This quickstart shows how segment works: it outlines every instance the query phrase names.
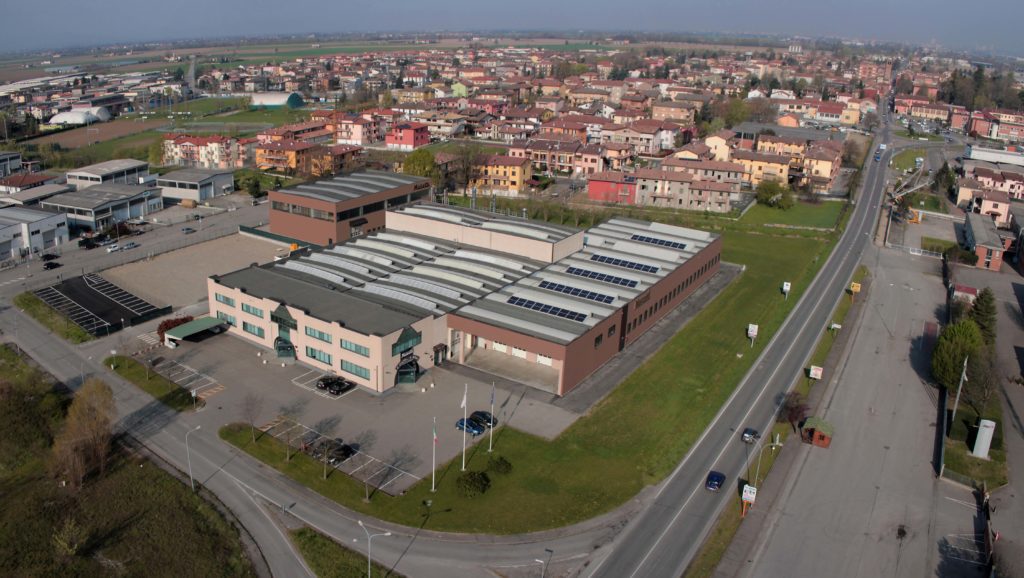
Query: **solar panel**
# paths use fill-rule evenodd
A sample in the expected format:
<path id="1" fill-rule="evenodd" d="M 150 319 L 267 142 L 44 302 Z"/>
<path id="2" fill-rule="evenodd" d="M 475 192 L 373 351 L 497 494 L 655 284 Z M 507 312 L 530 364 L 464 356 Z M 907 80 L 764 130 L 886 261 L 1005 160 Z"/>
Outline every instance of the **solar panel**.
<path id="1" fill-rule="evenodd" d="M 623 268 L 635 270 L 647 273 L 658 273 L 659 267 L 621 259 L 610 257 L 603 255 L 595 254 L 591 256 L 590 260 Z"/>
<path id="2" fill-rule="evenodd" d="M 519 297 L 512 296 L 508 298 L 507 303 L 513 305 L 578 322 L 583 322 L 588 316 L 585 314 Z"/>
<path id="3" fill-rule="evenodd" d="M 636 234 L 631 235 L 631 240 L 632 240 L 654 245 L 682 250 L 686 249 L 686 244 L 678 242 L 657 238 Z"/>
<path id="4" fill-rule="evenodd" d="M 597 272 L 570 266 L 566 269 L 566 273 L 578 276 L 612 284 L 633 288 L 637 286 L 638 282 L 620 277 Z"/>
<path id="5" fill-rule="evenodd" d="M 541 281 L 539 285 L 541 288 L 587 299 L 602 303 L 609 304 L 613 302 L 615 298 L 612 296 L 553 282 L 547 281 Z"/>
<path id="6" fill-rule="evenodd" d="M 340 284 L 345 285 L 345 277 L 329 271 L 310 265 L 290 260 L 277 266 L 287 269 L 303 273 Z"/>

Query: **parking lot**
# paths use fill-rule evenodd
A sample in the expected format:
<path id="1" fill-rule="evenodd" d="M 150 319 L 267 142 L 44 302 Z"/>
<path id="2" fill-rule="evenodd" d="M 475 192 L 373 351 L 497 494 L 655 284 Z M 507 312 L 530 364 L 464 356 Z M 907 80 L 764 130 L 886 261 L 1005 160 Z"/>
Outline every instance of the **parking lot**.
<path id="1" fill-rule="evenodd" d="M 166 253 L 106 270 L 102 274 L 109 280 L 134 293 L 151 301 L 170 305 L 177 308 L 193 304 L 206 298 L 206 280 L 210 275 L 227 273 L 255 263 L 267 263 L 283 251 L 282 246 L 257 238 L 234 234 Z"/>
<path id="2" fill-rule="evenodd" d="M 194 397 L 205 400 L 224 390 L 225 386 L 219 383 L 211 377 L 188 366 L 172 360 L 160 359 L 152 366 L 154 370 L 164 377 L 172 381 L 181 387 L 192 392 Z"/>
<path id="3" fill-rule="evenodd" d="M 158 307 L 97 274 L 88 274 L 83 276 L 74 277 L 57 284 L 34 291 L 35 295 L 87 332 L 95 336 L 103 336 L 131 324 L 134 319 L 160 312 Z"/>

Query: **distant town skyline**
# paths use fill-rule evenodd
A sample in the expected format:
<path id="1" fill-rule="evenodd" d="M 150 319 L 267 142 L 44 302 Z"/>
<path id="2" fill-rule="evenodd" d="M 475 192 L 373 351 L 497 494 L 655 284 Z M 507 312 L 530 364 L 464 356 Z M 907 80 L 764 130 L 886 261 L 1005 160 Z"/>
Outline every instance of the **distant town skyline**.
<path id="1" fill-rule="evenodd" d="M 945 0 L 907 0 L 894 4 L 886 0 L 864 0 L 854 3 L 837 0 L 792 0 L 777 5 L 753 0 L 723 0 L 714 3 L 672 2 L 665 0 L 643 0 L 626 6 L 601 0 L 564 0 L 557 2 L 534 0 L 495 4 L 450 0 L 423 3 L 410 0 L 355 4 L 313 0 L 292 4 L 259 0 L 136 2 L 105 0 L 101 9 L 68 0 L 52 0 L 43 10 L 33 3 L 21 2 L 4 7 L 9 25 L 0 39 L 0 51 L 42 50 L 91 45 L 215 37 L 318 33 L 324 34 L 368 31 L 429 32 L 444 30 L 617 30 L 629 31 L 795 35 L 930 45 L 937 44 L 944 48 L 1024 55 L 1019 38 L 1019 24 L 1024 18 L 1024 2 L 997 0 L 984 6 L 999 16 L 985 19 L 985 27 L 969 26 L 956 15 L 964 10 L 962 3 Z"/>

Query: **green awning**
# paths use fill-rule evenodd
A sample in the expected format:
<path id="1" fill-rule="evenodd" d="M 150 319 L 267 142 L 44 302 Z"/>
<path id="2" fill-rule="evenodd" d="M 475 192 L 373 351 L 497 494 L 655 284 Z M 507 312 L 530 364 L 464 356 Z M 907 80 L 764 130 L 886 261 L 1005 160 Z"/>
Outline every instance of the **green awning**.
<path id="1" fill-rule="evenodd" d="M 817 417 L 810 417 L 805 420 L 803 427 L 805 429 L 813 429 L 824 434 L 829 437 L 832 437 L 833 433 L 832 425 L 821 418 Z"/>
<path id="2" fill-rule="evenodd" d="M 183 339 L 190 336 L 215 327 L 224 325 L 225 321 L 212 317 L 202 317 L 186 323 L 166 331 L 165 336 L 175 339 Z"/>

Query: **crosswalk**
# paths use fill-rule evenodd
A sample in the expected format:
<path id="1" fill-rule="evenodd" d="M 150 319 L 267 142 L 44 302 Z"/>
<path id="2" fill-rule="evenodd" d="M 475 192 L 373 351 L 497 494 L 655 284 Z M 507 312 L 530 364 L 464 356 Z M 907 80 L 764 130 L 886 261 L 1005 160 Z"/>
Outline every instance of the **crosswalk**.
<path id="1" fill-rule="evenodd" d="M 137 338 L 142 341 L 148 345 L 157 345 L 159 342 L 159 338 L 157 332 L 149 332 L 138 335 Z"/>

